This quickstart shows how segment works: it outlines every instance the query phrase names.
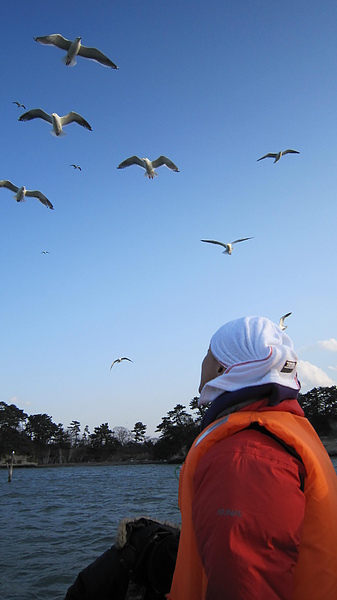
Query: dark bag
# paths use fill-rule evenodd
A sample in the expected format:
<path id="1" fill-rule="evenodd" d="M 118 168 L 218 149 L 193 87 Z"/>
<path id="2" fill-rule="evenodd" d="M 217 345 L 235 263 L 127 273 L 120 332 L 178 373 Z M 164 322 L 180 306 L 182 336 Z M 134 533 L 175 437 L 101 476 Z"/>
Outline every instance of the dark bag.
<path id="1" fill-rule="evenodd" d="M 133 598 L 135 600 L 163 600 L 170 589 L 176 560 L 179 541 L 180 529 L 176 526 L 143 517 L 135 520 L 126 519 L 120 523 L 115 545 L 82 571 L 80 573 L 74 583 L 68 590 L 65 600 L 124 600 Z"/>

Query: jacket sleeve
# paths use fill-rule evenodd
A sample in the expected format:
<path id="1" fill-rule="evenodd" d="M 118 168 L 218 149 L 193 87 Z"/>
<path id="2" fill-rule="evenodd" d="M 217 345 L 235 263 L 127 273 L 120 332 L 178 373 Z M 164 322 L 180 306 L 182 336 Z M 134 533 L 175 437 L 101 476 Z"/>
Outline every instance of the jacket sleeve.
<path id="1" fill-rule="evenodd" d="M 294 579 L 294 568 L 297 562 L 300 538 L 305 509 L 305 498 L 300 486 L 305 474 L 303 464 L 275 440 L 258 431 L 246 430 L 216 443 L 201 459 L 194 476 L 194 497 L 192 505 L 192 515 L 198 548 L 208 580 L 206 600 L 248 600 L 289 600 L 293 599 Z"/>

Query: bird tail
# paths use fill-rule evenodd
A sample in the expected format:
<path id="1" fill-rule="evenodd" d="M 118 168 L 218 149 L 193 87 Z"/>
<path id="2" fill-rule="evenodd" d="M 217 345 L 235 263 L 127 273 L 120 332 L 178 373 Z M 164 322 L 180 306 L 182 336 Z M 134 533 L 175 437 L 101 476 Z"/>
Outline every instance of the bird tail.
<path id="1" fill-rule="evenodd" d="M 153 172 L 149 175 L 147 171 L 144 174 L 144 176 L 150 178 L 148 179 L 153 179 L 153 178 L 158 176 L 158 174 L 154 169 Z"/>
<path id="2" fill-rule="evenodd" d="M 74 66 L 77 64 L 76 58 L 75 57 L 73 58 L 69 61 L 69 59 L 67 55 L 66 56 L 62 58 L 62 62 L 67 66 L 73 67 Z"/>
<path id="3" fill-rule="evenodd" d="M 66 135 L 66 134 L 67 133 L 62 130 L 59 134 L 55 133 L 54 129 L 52 129 L 51 132 L 52 135 L 56 137 L 62 137 Z"/>
<path id="4" fill-rule="evenodd" d="M 27 201 L 25 200 L 25 196 L 24 196 L 20 199 L 18 199 L 16 194 L 13 195 L 13 196 L 17 202 L 23 202 Z"/>

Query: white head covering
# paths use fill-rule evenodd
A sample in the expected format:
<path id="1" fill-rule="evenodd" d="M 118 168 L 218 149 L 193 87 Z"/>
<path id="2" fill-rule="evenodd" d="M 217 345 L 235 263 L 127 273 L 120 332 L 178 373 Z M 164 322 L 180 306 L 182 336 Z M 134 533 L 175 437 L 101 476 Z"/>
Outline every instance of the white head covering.
<path id="1" fill-rule="evenodd" d="M 205 384 L 199 399 L 199 405 L 209 403 L 225 391 L 233 391 L 247 387 L 260 385 L 268 383 L 276 383 L 296 390 L 300 389 L 296 371 L 297 359 L 291 339 L 274 323 L 267 318 L 254 316 L 237 319 L 224 324 L 211 338 L 210 347 L 211 352 L 220 364 L 225 367 L 225 371 L 218 377 Z"/>

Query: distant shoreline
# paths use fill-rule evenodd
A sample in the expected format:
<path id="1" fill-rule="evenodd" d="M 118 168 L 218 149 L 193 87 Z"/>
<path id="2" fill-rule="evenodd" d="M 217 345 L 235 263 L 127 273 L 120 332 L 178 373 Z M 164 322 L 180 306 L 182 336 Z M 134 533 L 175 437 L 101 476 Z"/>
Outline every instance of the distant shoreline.
<path id="1" fill-rule="evenodd" d="M 88 467 L 138 465 L 164 465 L 171 464 L 182 465 L 183 460 L 143 460 L 139 459 L 113 460 L 90 462 L 67 462 L 43 464 L 42 463 L 25 461 L 23 456 L 21 460 L 18 456 L 19 463 L 14 463 L 14 468 L 46 468 L 79 467 L 84 466 Z M 330 458 L 337 457 L 337 438 L 334 436 L 321 436 L 321 440 Z M 0 462 L 0 469 L 8 469 L 8 462 Z"/>
<path id="2" fill-rule="evenodd" d="M 105 466 L 118 466 L 141 465 L 153 465 L 182 464 L 180 460 L 176 462 L 163 460 L 159 461 L 155 461 L 127 460 L 116 461 L 110 460 L 112 461 L 84 462 L 53 463 L 47 464 L 42 464 L 34 462 L 25 462 L 14 464 L 14 468 L 55 468 L 80 467 L 84 466 L 88 467 Z M 7 469 L 7 463 L 0 463 L 0 469 Z"/>

